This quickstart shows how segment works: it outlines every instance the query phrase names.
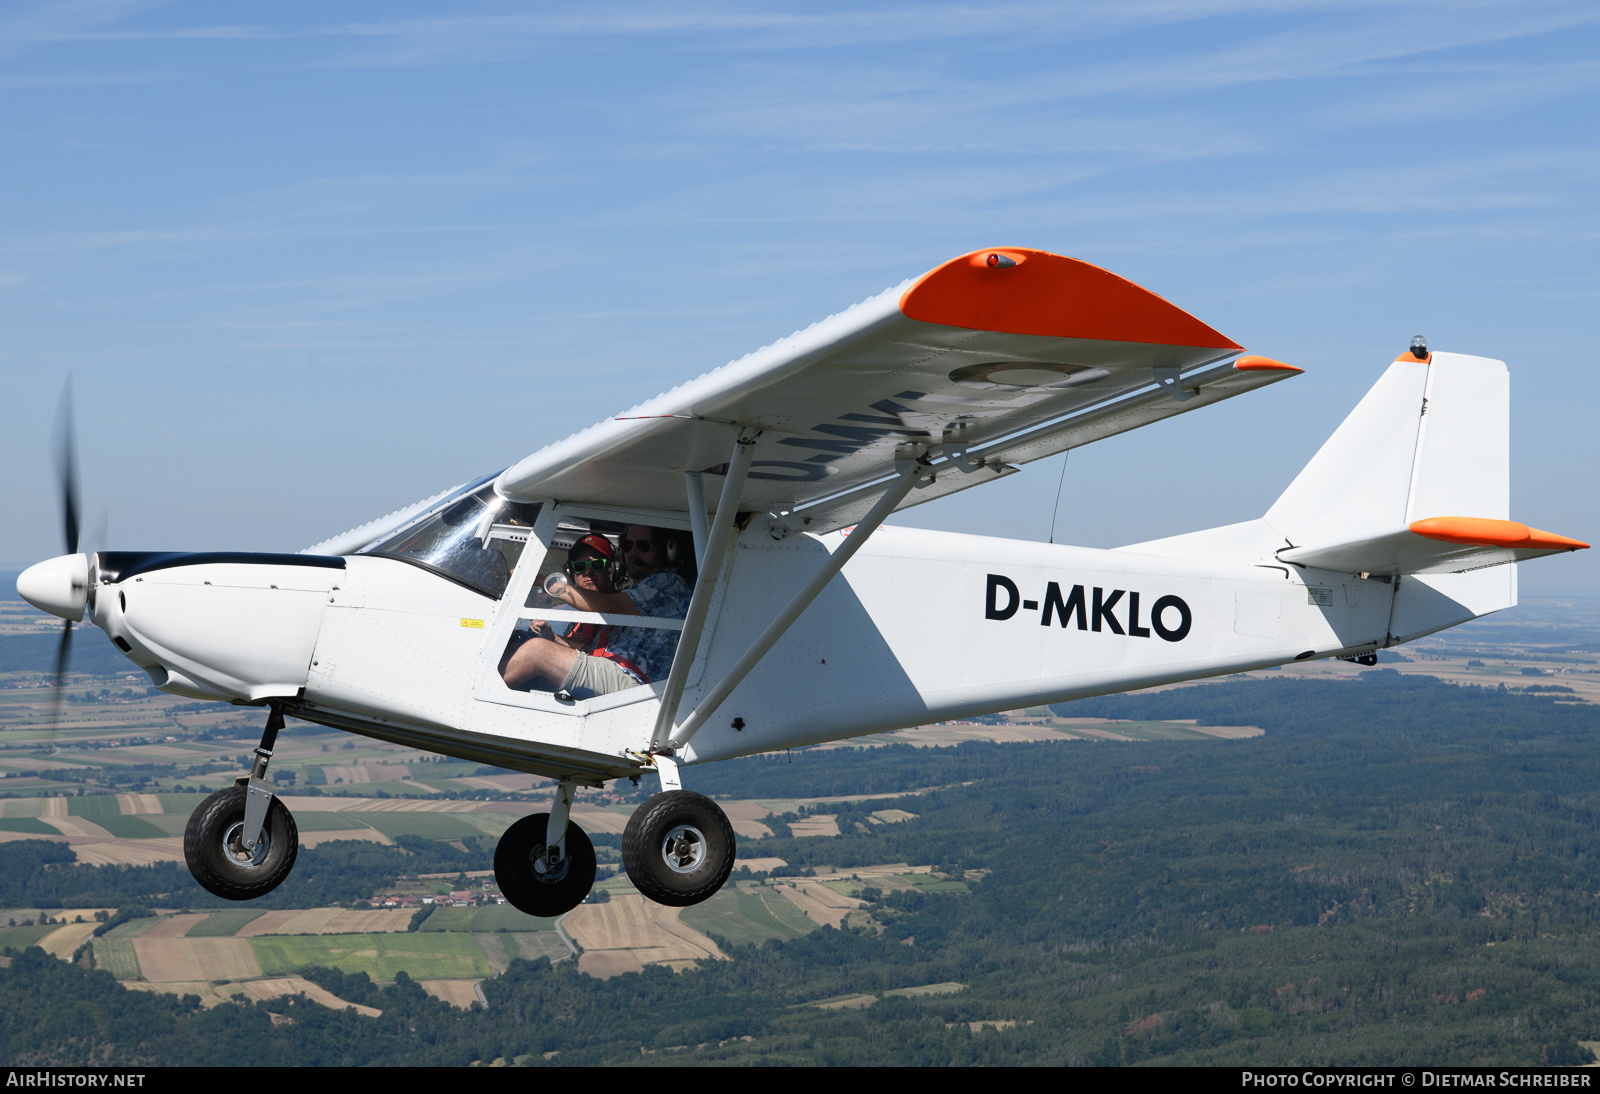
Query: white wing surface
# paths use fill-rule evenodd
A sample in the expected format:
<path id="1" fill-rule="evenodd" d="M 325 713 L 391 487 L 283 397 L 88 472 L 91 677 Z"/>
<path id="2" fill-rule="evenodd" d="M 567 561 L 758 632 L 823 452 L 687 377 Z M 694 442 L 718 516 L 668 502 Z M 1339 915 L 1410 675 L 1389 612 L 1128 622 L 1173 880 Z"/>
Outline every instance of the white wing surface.
<path id="1" fill-rule="evenodd" d="M 684 472 L 705 473 L 707 497 L 714 506 L 731 450 L 741 430 L 760 430 L 760 446 L 739 502 L 739 510 L 788 514 L 793 525 L 817 533 L 853 523 L 873 504 L 900 457 L 921 456 L 932 463 L 933 481 L 909 495 L 902 508 L 995 479 L 1030 461 L 1227 398 L 1300 372 L 1297 368 L 1260 357 L 1239 357 L 1242 347 L 1153 293 L 1093 265 L 1040 251 L 1008 248 L 973 252 L 525 458 L 501 475 L 496 490 L 515 501 L 542 499 L 681 511 L 687 509 Z"/>

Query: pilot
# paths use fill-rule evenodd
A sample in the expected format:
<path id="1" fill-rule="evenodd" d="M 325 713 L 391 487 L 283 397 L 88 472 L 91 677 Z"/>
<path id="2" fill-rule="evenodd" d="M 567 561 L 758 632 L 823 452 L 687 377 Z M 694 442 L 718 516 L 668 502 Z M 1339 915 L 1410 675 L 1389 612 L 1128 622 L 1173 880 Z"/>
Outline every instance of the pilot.
<path id="1" fill-rule="evenodd" d="M 613 594 L 622 575 L 615 548 L 605 536 L 591 533 L 584 536 L 570 548 L 564 571 L 571 585 L 582 591 L 599 594 Z M 545 621 L 535 621 L 530 625 L 534 635 L 556 641 L 573 649 L 589 653 L 602 637 L 596 623 L 562 624 L 553 628 Z"/>
<path id="2" fill-rule="evenodd" d="M 541 624 L 533 636 L 511 654 L 501 674 L 509 687 L 520 690 L 552 690 L 581 700 L 664 678 L 670 670 L 679 635 L 676 631 L 651 628 L 612 626 L 590 629 L 579 628 L 563 639 Z M 692 555 L 678 533 L 635 524 L 626 530 L 620 544 L 631 586 L 621 592 L 615 591 L 615 551 L 603 536 L 592 533 L 581 538 L 570 550 L 568 568 L 573 582 L 555 595 L 577 610 L 617 615 L 633 615 L 682 619 L 687 613 L 690 585 L 678 568 L 688 568 Z"/>

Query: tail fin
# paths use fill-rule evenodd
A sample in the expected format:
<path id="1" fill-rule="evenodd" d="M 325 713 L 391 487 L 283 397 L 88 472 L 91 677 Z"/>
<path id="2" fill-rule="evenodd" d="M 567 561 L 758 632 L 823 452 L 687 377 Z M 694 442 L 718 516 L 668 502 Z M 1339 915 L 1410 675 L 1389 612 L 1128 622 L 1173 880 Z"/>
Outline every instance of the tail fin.
<path id="1" fill-rule="evenodd" d="M 1443 352 L 1420 361 L 1407 354 L 1395 361 L 1267 513 L 1264 519 L 1297 548 L 1323 549 L 1407 531 L 1411 522 L 1429 517 L 1460 516 L 1504 520 L 1509 518 L 1509 383 L 1505 365 L 1498 361 Z"/>
<path id="2" fill-rule="evenodd" d="M 1400 643 L 1517 603 L 1516 561 L 1588 547 L 1584 542 L 1536 530 L 1509 520 L 1509 379 L 1501 361 L 1437 352 L 1422 361 L 1407 353 L 1391 366 L 1261 519 L 1130 547 L 1126 550 L 1194 558 L 1261 558 L 1264 551 L 1293 565 L 1396 581 L 1386 644 Z"/>
<path id="3" fill-rule="evenodd" d="M 1588 547 L 1586 543 L 1534 529 L 1509 520 L 1509 378 L 1503 361 L 1436 352 L 1421 361 L 1408 354 L 1396 360 L 1260 520 L 1128 547 L 1124 549 L 1196 557 L 1234 557 L 1268 550 L 1281 561 L 1338 572 L 1381 576 L 1454 574 Z"/>
<path id="4" fill-rule="evenodd" d="M 1330 570 L 1391 575 L 1453 574 L 1586 547 L 1584 543 L 1509 521 L 1509 379 L 1502 361 L 1437 352 L 1424 361 L 1407 355 L 1396 361 L 1267 513 L 1264 522 L 1283 536 L 1287 546 L 1276 553 L 1281 560 Z"/>

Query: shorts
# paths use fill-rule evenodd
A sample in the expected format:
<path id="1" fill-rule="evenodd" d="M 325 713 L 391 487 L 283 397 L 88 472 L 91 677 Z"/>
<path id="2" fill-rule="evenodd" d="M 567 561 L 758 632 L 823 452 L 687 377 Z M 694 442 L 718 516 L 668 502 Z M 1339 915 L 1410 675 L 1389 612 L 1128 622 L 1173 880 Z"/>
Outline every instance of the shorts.
<path id="1" fill-rule="evenodd" d="M 579 652 L 559 689 L 564 690 L 576 699 L 586 699 L 639 686 L 641 682 L 614 661 Z"/>

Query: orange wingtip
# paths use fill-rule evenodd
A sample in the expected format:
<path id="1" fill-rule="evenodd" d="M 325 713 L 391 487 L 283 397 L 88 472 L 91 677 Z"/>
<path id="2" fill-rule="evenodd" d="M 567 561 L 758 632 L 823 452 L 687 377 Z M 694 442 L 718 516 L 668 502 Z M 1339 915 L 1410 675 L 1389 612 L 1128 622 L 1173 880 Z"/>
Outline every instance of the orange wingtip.
<path id="1" fill-rule="evenodd" d="M 1591 545 L 1578 540 L 1539 530 L 1514 521 L 1464 517 L 1435 517 L 1415 521 L 1409 525 L 1411 532 L 1436 540 L 1467 545 L 1560 550 L 1586 549 Z"/>
<path id="2" fill-rule="evenodd" d="M 1148 290 L 1094 265 L 1042 251 L 1022 248 L 990 248 L 957 257 L 924 275 L 900 298 L 900 311 L 911 319 L 954 327 L 1030 335 L 1237 350 L 1243 348 L 1186 312 Z"/>
<path id="3" fill-rule="evenodd" d="M 1297 373 L 1304 372 L 1301 368 L 1273 359 L 1256 355 L 1248 355 L 1238 358 L 1234 363 L 1235 369 L 1241 371 L 1281 371 Z"/>

